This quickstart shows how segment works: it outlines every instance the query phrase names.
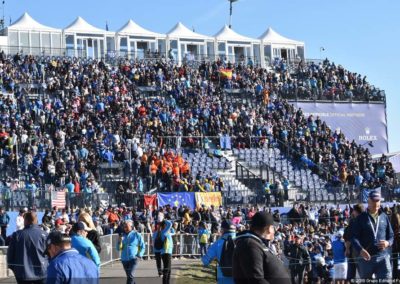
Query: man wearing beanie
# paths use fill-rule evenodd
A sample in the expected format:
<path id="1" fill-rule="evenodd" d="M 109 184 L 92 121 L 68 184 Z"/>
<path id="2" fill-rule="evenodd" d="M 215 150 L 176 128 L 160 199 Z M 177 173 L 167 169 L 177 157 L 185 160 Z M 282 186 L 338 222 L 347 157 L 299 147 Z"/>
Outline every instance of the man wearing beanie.
<path id="1" fill-rule="evenodd" d="M 215 242 L 210 246 L 206 254 L 201 259 L 204 265 L 204 266 L 208 266 L 216 258 L 218 262 L 217 271 L 217 284 L 233 284 L 232 271 L 232 254 L 234 251 L 234 239 L 236 235 L 236 227 L 232 222 L 228 220 L 224 220 L 221 225 L 221 230 L 222 236 Z M 230 255 L 230 261 L 228 259 Z"/>
<path id="2" fill-rule="evenodd" d="M 258 284 L 277 283 L 282 284 L 291 283 L 288 272 L 281 261 L 269 248 L 269 243 L 274 239 L 275 229 L 272 215 L 265 212 L 257 212 L 251 220 L 250 230 L 239 233 L 235 241 L 236 245 L 233 256 L 233 277 L 236 284 Z"/>

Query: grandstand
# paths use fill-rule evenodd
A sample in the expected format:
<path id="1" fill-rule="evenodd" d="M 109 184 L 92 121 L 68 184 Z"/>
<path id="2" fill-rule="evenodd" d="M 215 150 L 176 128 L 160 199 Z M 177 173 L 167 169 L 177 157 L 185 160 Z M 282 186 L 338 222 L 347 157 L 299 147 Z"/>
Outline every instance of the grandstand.
<path id="1" fill-rule="evenodd" d="M 345 203 L 362 198 L 362 191 L 380 187 L 386 200 L 394 200 L 398 183 L 392 163 L 397 157 L 380 156 L 387 153 L 386 104 L 384 91 L 369 84 L 364 77 L 329 61 L 306 60 L 303 43 L 286 39 L 270 29 L 258 39 L 244 37 L 225 27 L 213 37 L 193 33 L 180 23 L 165 35 L 151 32 L 130 21 L 116 33 L 98 29 L 79 18 L 63 30 L 45 27 L 26 14 L 2 32 L 0 61 L 18 74 L 13 77 L 2 71 L 1 174 L 4 181 L 2 203 L 10 207 L 29 206 L 48 207 L 48 188 L 64 188 L 68 182 L 81 187 L 83 200 L 76 201 L 83 204 L 135 203 L 145 192 L 186 190 L 221 190 L 226 204 L 265 203 L 263 181 L 269 181 L 273 192 L 285 178 L 291 185 L 285 196 L 285 205 L 298 201 L 317 203 Z M 30 192 L 34 184 L 41 193 L 35 201 Z M 88 42 L 87 34 L 99 36 L 95 42 Z M 245 43 L 246 48 L 234 46 L 234 40 Z M 274 192 L 271 203 L 278 205 L 278 198 Z M 145 35 L 151 37 L 148 42 L 139 41 Z M 181 169 L 186 161 L 191 169 Z M 49 36 L 52 44 L 43 46 Z M 41 38 L 39 46 L 35 46 L 37 36 Z M 151 167 L 152 160 L 156 165 L 153 173 Z"/>

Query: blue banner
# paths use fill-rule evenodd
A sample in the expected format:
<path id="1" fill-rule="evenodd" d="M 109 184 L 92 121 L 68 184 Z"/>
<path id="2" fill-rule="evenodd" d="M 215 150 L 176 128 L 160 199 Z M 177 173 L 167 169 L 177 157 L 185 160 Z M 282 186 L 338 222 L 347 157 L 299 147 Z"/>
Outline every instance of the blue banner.
<path id="1" fill-rule="evenodd" d="M 294 103 L 294 106 L 302 109 L 305 116 L 313 115 L 315 120 L 319 116 L 321 120 L 326 122 L 327 125 L 334 131 L 340 129 L 350 142 L 354 139 L 357 144 L 360 144 L 369 149 L 371 154 L 379 154 L 388 152 L 388 148 L 387 125 L 385 104 L 380 103 L 376 104 L 360 103 L 337 103 L 339 102 L 331 103 L 297 102 L 299 103 Z M 372 141 L 373 148 L 369 145 L 368 141 Z"/>
<path id="2" fill-rule="evenodd" d="M 181 205 L 189 207 L 190 209 L 194 209 L 195 207 L 195 193 L 193 192 L 177 192 L 175 193 L 158 193 L 157 196 L 158 202 L 158 206 L 161 207 L 166 205 L 170 205 L 172 207 L 180 207 Z"/>

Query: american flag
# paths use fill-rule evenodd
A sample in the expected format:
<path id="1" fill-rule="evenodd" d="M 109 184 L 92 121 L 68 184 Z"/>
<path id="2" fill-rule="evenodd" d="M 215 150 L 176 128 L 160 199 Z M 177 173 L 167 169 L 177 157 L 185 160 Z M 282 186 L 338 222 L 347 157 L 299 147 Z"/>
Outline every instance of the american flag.
<path id="1" fill-rule="evenodd" d="M 66 206 L 66 199 L 65 192 L 63 191 L 52 191 L 51 194 L 51 205 L 52 207 L 57 206 L 57 208 L 65 208 Z"/>

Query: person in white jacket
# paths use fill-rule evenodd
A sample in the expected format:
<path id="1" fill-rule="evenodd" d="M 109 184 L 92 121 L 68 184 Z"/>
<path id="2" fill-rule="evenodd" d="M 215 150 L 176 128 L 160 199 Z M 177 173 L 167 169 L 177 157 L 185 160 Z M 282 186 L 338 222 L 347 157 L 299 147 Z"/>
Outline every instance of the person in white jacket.
<path id="1" fill-rule="evenodd" d="M 28 211 L 27 208 L 22 208 L 24 209 L 20 209 L 19 214 L 16 219 L 16 226 L 17 230 L 21 230 L 24 229 L 24 216 L 27 211 Z"/>

